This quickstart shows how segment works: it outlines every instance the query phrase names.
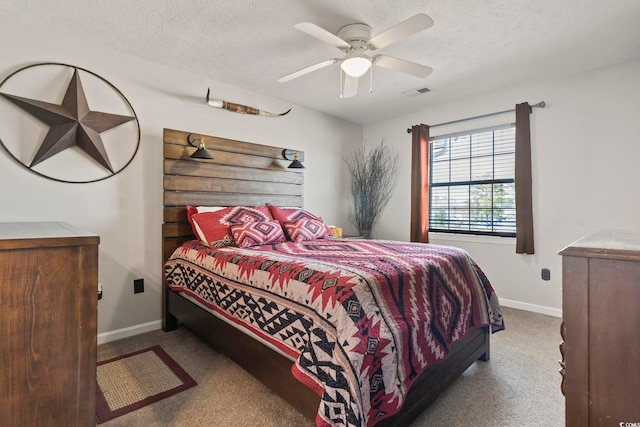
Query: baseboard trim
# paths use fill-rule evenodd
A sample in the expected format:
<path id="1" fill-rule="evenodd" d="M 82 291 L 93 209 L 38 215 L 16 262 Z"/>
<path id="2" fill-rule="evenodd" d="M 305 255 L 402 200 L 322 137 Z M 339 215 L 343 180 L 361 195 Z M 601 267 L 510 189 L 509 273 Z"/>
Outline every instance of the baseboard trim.
<path id="1" fill-rule="evenodd" d="M 512 300 L 507 299 L 499 298 L 500 303 L 502 306 L 524 310 L 552 316 L 562 318 L 562 310 L 560 309 L 544 306 L 533 304 Z"/>
<path id="2" fill-rule="evenodd" d="M 161 329 L 162 325 L 162 321 L 160 320 L 150 322 L 116 330 L 97 334 L 97 343 L 98 345 L 125 338 Z"/>

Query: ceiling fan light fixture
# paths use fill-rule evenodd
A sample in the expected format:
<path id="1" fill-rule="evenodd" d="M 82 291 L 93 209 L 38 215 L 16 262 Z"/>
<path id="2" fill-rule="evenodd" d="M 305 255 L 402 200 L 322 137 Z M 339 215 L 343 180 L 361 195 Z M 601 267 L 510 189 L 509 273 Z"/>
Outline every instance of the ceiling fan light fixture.
<path id="1" fill-rule="evenodd" d="M 353 77 L 360 77 L 368 71 L 371 66 L 371 60 L 365 55 L 355 55 L 347 58 L 341 62 L 341 69 L 347 74 Z"/>
<path id="2" fill-rule="evenodd" d="M 379 55 L 368 56 L 367 52 L 381 49 L 433 26 L 433 20 L 424 13 L 419 13 L 374 36 L 372 28 L 368 25 L 363 23 L 356 23 L 345 25 L 335 34 L 310 22 L 304 22 L 294 25 L 295 28 L 321 41 L 339 49 L 344 53 L 343 57 L 326 60 L 294 72 L 278 79 L 279 82 L 285 82 L 336 63 L 340 63 L 340 98 L 349 98 L 357 95 L 360 77 L 369 72 L 370 83 L 373 79 L 373 65 L 421 78 L 429 76 L 434 69 L 411 61 L 384 55 Z"/>

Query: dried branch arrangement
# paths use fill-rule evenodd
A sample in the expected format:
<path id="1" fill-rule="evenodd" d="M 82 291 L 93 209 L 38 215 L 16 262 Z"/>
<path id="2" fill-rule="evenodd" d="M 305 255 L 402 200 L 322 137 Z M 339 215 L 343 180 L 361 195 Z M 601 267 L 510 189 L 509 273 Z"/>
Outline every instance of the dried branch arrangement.
<path id="1" fill-rule="evenodd" d="M 389 201 L 396 183 L 399 170 L 398 152 L 381 142 L 373 148 L 368 148 L 366 143 L 349 157 L 344 159 L 351 174 L 351 190 L 354 200 L 353 210 L 350 214 L 349 219 L 358 229 L 360 234 L 368 238 L 378 216 Z"/>

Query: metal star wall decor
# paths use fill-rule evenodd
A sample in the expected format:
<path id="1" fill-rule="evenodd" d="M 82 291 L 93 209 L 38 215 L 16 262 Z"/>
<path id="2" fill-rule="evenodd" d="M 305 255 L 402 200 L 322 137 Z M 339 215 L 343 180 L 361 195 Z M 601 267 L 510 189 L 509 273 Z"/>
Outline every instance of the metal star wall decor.
<path id="1" fill-rule="evenodd" d="M 134 111 L 132 116 L 107 113 L 92 110 L 89 106 L 79 74 L 79 68 L 62 64 L 46 63 L 33 66 L 48 65 L 58 65 L 73 68 L 73 74 L 67 87 L 61 104 L 51 103 L 36 99 L 27 98 L 0 92 L 3 97 L 50 127 L 28 167 L 30 169 L 65 150 L 76 146 L 85 152 L 96 162 L 109 171 L 110 175 L 100 179 L 112 176 L 128 165 L 137 151 L 139 140 L 139 125 L 135 152 L 127 164 L 116 172 L 113 167 L 100 134 L 135 119 L 137 126 L 137 119 Z M 131 108 L 125 97 L 111 84 L 93 73 L 80 69 L 93 75 L 104 81 L 124 99 Z M 57 179 L 47 176 L 49 178 L 66 182 L 93 182 L 101 179 L 85 181 L 70 181 Z M 12 74 L 0 84 L 2 86 L 16 72 Z M 29 66 L 17 71 L 33 67 Z"/>

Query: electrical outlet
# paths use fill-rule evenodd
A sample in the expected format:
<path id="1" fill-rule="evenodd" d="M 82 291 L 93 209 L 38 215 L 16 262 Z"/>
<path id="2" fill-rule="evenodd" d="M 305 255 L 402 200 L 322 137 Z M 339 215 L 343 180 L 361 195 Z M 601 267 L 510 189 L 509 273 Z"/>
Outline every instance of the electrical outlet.
<path id="1" fill-rule="evenodd" d="M 144 279 L 134 279 L 134 294 L 140 293 L 144 292 Z"/>
<path id="2" fill-rule="evenodd" d="M 547 268 L 543 268 L 541 271 L 541 278 L 546 281 L 550 280 L 550 270 Z"/>

